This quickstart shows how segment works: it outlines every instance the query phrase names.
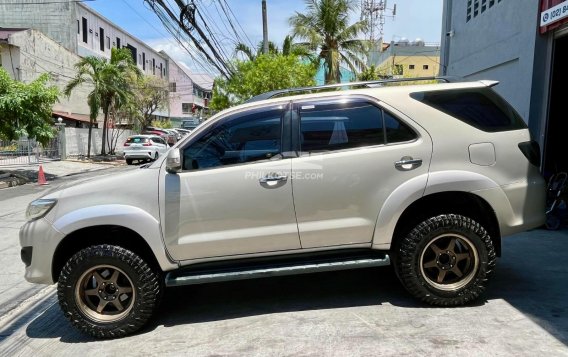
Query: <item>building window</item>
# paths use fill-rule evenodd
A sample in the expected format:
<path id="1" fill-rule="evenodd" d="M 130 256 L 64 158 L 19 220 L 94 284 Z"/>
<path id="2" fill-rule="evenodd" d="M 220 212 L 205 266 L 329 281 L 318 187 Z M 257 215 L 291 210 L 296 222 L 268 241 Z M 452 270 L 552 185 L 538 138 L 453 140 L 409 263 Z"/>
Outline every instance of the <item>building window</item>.
<path id="1" fill-rule="evenodd" d="M 497 3 L 501 3 L 501 0 L 467 0 L 467 5 L 466 22 L 469 22 L 472 18 L 476 17 L 487 10 L 492 7 Z"/>
<path id="2" fill-rule="evenodd" d="M 117 37 L 116 40 L 117 48 L 119 48 L 120 50 L 121 46 L 121 42 L 120 38 Z"/>
<path id="3" fill-rule="evenodd" d="M 415 65 L 411 64 L 410 66 L 409 64 L 409 69 L 412 70 L 413 70 L 415 69 Z"/>
<path id="4" fill-rule="evenodd" d="M 146 59 L 144 51 L 142 54 L 142 60 L 143 70 L 146 70 Z"/>
<path id="5" fill-rule="evenodd" d="M 77 34 L 80 34 L 80 22 L 81 21 L 77 20 Z"/>
<path id="6" fill-rule="evenodd" d="M 428 70 L 429 69 L 429 65 L 423 65 L 423 70 Z"/>
<path id="7" fill-rule="evenodd" d="M 88 43 L 88 28 L 87 19 L 83 17 L 82 20 L 82 39 L 84 43 Z"/>
<path id="8" fill-rule="evenodd" d="M 129 44 L 127 44 L 126 48 L 128 48 L 130 50 L 131 54 L 131 56 L 133 63 L 136 63 L 137 57 L 138 57 L 137 50 L 135 47 Z"/>
<path id="9" fill-rule="evenodd" d="M 105 46 L 104 39 L 105 41 L 104 30 L 103 28 L 99 28 L 99 31 L 100 51 L 103 51 L 104 53 Z"/>
<path id="10" fill-rule="evenodd" d="M 152 62 L 152 70 L 154 76 L 156 73 L 156 67 L 155 60 L 153 57 Z"/>
<path id="11" fill-rule="evenodd" d="M 190 114 L 191 112 L 191 103 L 182 103 L 182 114 Z"/>
<path id="12" fill-rule="evenodd" d="M 106 48 L 109 49 L 111 48 L 110 43 L 110 37 L 106 36 Z"/>
<path id="13" fill-rule="evenodd" d="M 178 91 L 176 89 L 176 82 L 170 82 L 169 85 L 169 92 L 174 92 Z"/>

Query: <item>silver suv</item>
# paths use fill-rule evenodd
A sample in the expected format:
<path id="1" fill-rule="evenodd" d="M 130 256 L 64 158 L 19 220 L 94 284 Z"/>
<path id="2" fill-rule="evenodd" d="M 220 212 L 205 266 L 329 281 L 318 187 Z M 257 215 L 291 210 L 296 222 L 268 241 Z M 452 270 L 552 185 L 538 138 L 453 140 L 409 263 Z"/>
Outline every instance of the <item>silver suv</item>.
<path id="1" fill-rule="evenodd" d="M 490 88 L 497 82 L 471 82 L 389 86 L 384 83 L 356 84 L 365 88 L 315 93 L 268 99 L 263 98 L 287 93 L 271 93 L 216 115 L 179 142 L 163 157 L 146 168 L 67 187 L 32 202 L 27 210 L 29 221 L 21 228 L 20 239 L 27 281 L 46 284 L 58 283 L 58 299 L 64 314 L 79 330 L 98 338 L 121 337 L 142 328 L 155 310 L 164 287 L 291 274 L 360 268 L 393 264 L 402 283 L 411 294 L 428 304 L 446 306 L 463 305 L 482 295 L 502 248 L 500 238 L 544 224 L 545 184 L 538 171 L 540 152 L 521 117 Z M 309 89 L 295 89 L 291 92 L 302 93 Z"/>

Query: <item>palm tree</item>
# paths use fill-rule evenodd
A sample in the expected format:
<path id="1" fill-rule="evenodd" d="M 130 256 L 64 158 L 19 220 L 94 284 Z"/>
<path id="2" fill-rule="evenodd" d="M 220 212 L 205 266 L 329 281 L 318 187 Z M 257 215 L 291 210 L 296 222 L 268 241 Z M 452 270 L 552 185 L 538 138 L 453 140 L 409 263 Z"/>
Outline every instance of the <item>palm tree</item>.
<path id="1" fill-rule="evenodd" d="M 270 41 L 268 42 L 269 54 L 281 54 L 285 56 L 291 55 L 295 55 L 301 57 L 312 59 L 309 49 L 304 46 L 291 43 L 293 40 L 292 36 L 288 35 L 284 39 L 281 52 L 274 42 Z M 263 41 L 260 41 L 256 49 L 256 52 L 245 44 L 241 43 L 238 43 L 235 48 L 235 53 L 241 53 L 245 55 L 249 61 L 253 61 L 260 55 L 263 53 Z"/>
<path id="2" fill-rule="evenodd" d="M 134 73 L 137 77 L 142 74 L 133 61 L 131 53 L 127 48 L 119 49 L 113 48 L 111 51 L 111 57 L 109 61 L 103 58 L 92 56 L 88 56 L 81 59 L 75 66 L 77 70 L 77 74 L 67 85 L 64 92 L 68 97 L 77 86 L 86 83 L 90 84 L 94 87 L 88 96 L 88 104 L 90 108 L 90 117 L 88 141 L 88 150 L 87 157 L 90 157 L 92 128 L 93 123 L 96 119 L 100 110 L 102 110 L 104 115 L 101 155 L 106 155 L 106 141 L 109 112 L 112 107 L 119 108 L 122 103 L 126 103 L 128 99 L 132 94 L 129 77 Z"/>
<path id="3" fill-rule="evenodd" d="M 349 25 L 349 13 L 357 8 L 354 0 L 305 0 L 307 11 L 303 13 L 296 12 L 289 20 L 293 36 L 305 41 L 299 45 L 307 46 L 314 51 L 319 51 L 317 60 L 323 60 L 325 71 L 325 83 L 335 83 L 341 80 L 340 66 L 343 62 L 356 74 L 357 68 L 362 69 L 366 68 L 365 62 L 360 56 L 367 53 L 367 41 L 358 39 L 359 34 L 365 31 L 368 26 L 367 21 L 360 21 Z"/>

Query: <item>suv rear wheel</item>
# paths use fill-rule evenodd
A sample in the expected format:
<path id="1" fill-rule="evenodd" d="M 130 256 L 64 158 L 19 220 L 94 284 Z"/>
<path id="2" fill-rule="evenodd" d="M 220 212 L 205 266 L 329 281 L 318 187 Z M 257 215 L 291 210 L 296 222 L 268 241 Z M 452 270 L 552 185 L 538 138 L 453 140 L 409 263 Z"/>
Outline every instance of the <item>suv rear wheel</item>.
<path id="1" fill-rule="evenodd" d="M 416 297 L 432 305 L 447 306 L 461 305 L 474 300 L 484 291 L 488 279 L 495 265 L 496 256 L 492 242 L 487 232 L 480 224 L 469 218 L 459 215 L 447 214 L 433 217 L 417 225 L 401 242 L 396 252 L 396 261 L 395 268 L 402 283 L 408 291 Z"/>
<path id="2" fill-rule="evenodd" d="M 141 328 L 151 316 L 157 305 L 160 291 L 159 275 L 153 271 L 144 260 L 134 253 L 121 247 L 109 245 L 99 245 L 83 249 L 70 258 L 62 270 L 58 283 L 58 296 L 60 306 L 68 320 L 80 330 L 85 333 L 97 338 L 111 338 L 125 336 Z"/>

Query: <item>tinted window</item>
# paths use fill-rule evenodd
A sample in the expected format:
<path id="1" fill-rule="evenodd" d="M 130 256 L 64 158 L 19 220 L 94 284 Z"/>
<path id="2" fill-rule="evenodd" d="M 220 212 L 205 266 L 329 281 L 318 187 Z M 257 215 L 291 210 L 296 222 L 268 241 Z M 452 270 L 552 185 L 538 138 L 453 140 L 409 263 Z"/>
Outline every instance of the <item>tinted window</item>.
<path id="1" fill-rule="evenodd" d="M 387 143 L 391 144 L 392 143 L 403 142 L 410 141 L 416 139 L 417 135 L 407 125 L 403 123 L 388 112 L 384 112 L 384 120 L 386 132 Z"/>
<path id="2" fill-rule="evenodd" d="M 195 142 L 188 147 L 184 149 L 183 165 L 185 170 L 191 170 L 243 163 L 269 159 L 281 152 L 281 118 L 283 111 L 279 109 L 264 111 L 257 111 L 245 114 L 241 114 L 211 129 Z"/>
<path id="3" fill-rule="evenodd" d="M 336 100 L 332 102 L 305 103 L 300 105 L 301 125 L 301 150 L 307 152 L 336 150 L 384 144 L 384 136 L 380 109 L 362 100 L 352 100 L 340 103 Z"/>
<path id="4" fill-rule="evenodd" d="M 477 89 L 464 89 L 413 93 L 411 96 L 415 99 L 420 101 L 477 128 L 485 131 L 492 132 L 521 129 L 526 128 L 526 124 L 508 103 L 489 88 L 481 88 Z"/>

